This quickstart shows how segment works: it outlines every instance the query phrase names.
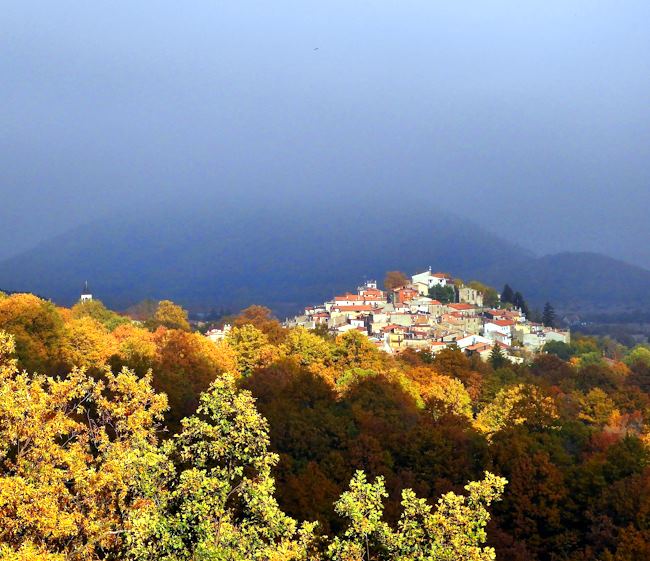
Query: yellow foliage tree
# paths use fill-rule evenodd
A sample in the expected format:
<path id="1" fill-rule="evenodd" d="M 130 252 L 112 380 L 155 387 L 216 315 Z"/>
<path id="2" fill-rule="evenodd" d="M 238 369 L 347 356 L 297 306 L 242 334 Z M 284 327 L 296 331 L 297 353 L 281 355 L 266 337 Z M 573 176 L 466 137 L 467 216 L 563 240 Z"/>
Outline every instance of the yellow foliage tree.
<path id="1" fill-rule="evenodd" d="M 297 361 L 299 365 L 307 367 L 313 365 L 320 366 L 324 366 L 331 361 L 331 348 L 327 341 L 310 331 L 302 327 L 298 327 L 288 331 L 285 341 L 280 347 L 283 354 L 292 358 Z"/>
<path id="2" fill-rule="evenodd" d="M 338 368 L 343 371 L 349 369 L 357 368 L 375 370 L 381 369 L 382 365 L 382 356 L 376 346 L 364 335 L 355 330 L 351 330 L 336 337 L 336 346 L 334 352 L 334 360 Z"/>
<path id="3" fill-rule="evenodd" d="M 133 369 L 136 373 L 143 374 L 152 367 L 156 354 L 157 349 L 153 334 L 147 330 L 131 324 L 124 324 L 116 328 L 113 332 L 113 336 L 116 342 L 116 357 L 121 364 Z"/>
<path id="4" fill-rule="evenodd" d="M 98 382 L 88 377 L 83 370 L 75 369 L 64 379 L 20 373 L 11 357 L 14 347 L 13 338 L 0 332 L 0 553 L 10 559 L 87 560 L 110 557 L 122 548 L 126 526 L 146 506 L 155 483 L 150 480 L 150 467 L 157 457 L 156 427 L 166 407 L 166 397 L 153 393 L 150 377 L 138 378 L 127 370 L 114 374 L 107 370 L 104 374 L 105 382 Z"/>
<path id="5" fill-rule="evenodd" d="M 48 371 L 59 362 L 60 356 L 61 342 L 63 335 L 63 320 L 54 305 L 31 294 L 15 294 L 0 300 L 0 329 L 13 335 L 16 343 L 16 350 L 20 366 L 30 371 Z"/>
<path id="6" fill-rule="evenodd" d="M 88 300 L 81 301 L 76 304 L 70 309 L 70 313 L 73 318 L 91 317 L 99 322 L 110 331 L 121 325 L 130 323 L 129 319 L 114 312 L 106 308 L 100 300 Z"/>
<path id="7" fill-rule="evenodd" d="M 178 329 L 186 331 L 190 331 L 190 327 L 188 319 L 188 313 L 181 307 L 168 300 L 162 300 L 158 305 L 154 318 L 156 325 L 165 327 L 171 329 Z"/>
<path id="8" fill-rule="evenodd" d="M 115 339 L 101 323 L 89 316 L 83 316 L 65 323 L 63 342 L 61 351 L 64 362 L 71 367 L 92 368 L 103 368 L 107 363 L 109 358 L 116 352 L 117 348 Z"/>
<path id="9" fill-rule="evenodd" d="M 553 422 L 559 417 L 554 400 L 550 397 L 544 395 L 538 387 L 526 384 L 518 384 L 513 386 L 506 387 L 499 391 L 494 400 L 482 409 L 478 414 L 474 424 L 477 429 L 485 433 L 489 439 L 495 433 L 507 428 L 525 423 L 543 428 L 553 427 Z"/>
<path id="10" fill-rule="evenodd" d="M 227 342 L 234 350 L 237 356 L 238 371 L 245 375 L 249 375 L 256 369 L 266 367 L 279 357 L 279 348 L 270 344 L 267 335 L 255 327 L 247 324 L 240 327 L 235 327 L 228 333 Z"/>

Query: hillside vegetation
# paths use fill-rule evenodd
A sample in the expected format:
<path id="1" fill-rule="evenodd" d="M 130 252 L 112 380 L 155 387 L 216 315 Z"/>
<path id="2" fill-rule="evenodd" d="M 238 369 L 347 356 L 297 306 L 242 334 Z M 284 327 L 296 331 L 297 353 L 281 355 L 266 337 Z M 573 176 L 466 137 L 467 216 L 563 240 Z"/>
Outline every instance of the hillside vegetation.
<path id="1" fill-rule="evenodd" d="M 471 360 L 453 347 L 437 354 L 405 352 L 395 357 L 382 352 L 355 330 L 333 338 L 323 332 L 283 328 L 265 308 L 253 307 L 236 316 L 228 336 L 216 344 L 190 328 L 185 311 L 166 300 L 137 322 L 109 311 L 97 300 L 63 309 L 29 294 L 0 295 L 0 559 L 57 559 L 364 560 L 501 560 L 640 561 L 650 558 L 650 348 L 626 349 L 606 339 L 577 338 L 571 345 L 555 344 L 529 364 L 505 365 L 497 356 L 487 363 Z"/>

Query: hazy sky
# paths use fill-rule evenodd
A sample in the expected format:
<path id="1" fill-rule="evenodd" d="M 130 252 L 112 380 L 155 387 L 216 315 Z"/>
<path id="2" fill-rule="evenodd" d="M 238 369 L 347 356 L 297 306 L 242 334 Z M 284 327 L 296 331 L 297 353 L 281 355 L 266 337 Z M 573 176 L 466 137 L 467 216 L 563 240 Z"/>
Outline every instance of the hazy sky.
<path id="1" fill-rule="evenodd" d="M 424 203 L 449 209 L 535 251 L 596 250 L 650 267 L 650 1 L 481 1 L 248 1 L 162 2 L 28 2 L 2 2 L 0 28 L 0 256 L 16 252 L 79 223 L 143 206 L 198 200 L 207 205 L 226 195 L 247 204 L 271 201 L 314 203 L 324 199 L 384 200 L 386 205 Z"/>

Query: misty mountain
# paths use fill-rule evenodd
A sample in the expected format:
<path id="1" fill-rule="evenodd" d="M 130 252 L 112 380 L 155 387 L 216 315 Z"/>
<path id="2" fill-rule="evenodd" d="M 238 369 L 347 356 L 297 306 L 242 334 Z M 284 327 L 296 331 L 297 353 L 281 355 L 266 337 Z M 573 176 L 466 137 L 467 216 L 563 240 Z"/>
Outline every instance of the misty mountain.
<path id="1" fill-rule="evenodd" d="M 233 310 L 255 302 L 268 305 L 280 314 L 291 313 L 306 304 L 320 302 L 339 291 L 355 288 L 365 278 L 382 279 L 386 270 L 399 269 L 411 273 L 429 267 L 450 272 L 466 280 L 484 280 L 499 288 L 507 281 L 535 304 L 548 300 L 563 308 L 623 307 L 627 305 L 650 308 L 650 299 L 645 290 L 650 284 L 650 272 L 597 254 L 562 254 L 540 258 L 466 220 L 413 205 L 404 205 L 396 210 L 376 210 L 374 204 L 352 199 L 318 208 L 284 209 L 219 207 L 207 205 L 200 211 L 179 208 L 130 216 L 115 217 L 76 228 L 0 264 L 0 285 L 5 289 L 37 292 L 65 305 L 77 300 L 83 281 L 88 280 L 95 295 L 112 308 L 122 309 L 145 298 L 170 298 L 192 308 L 227 307 Z"/>
<path id="2" fill-rule="evenodd" d="M 512 285 L 523 291 L 528 300 L 538 305 L 548 300 L 562 307 L 563 311 L 616 312 L 616 313 L 650 311 L 650 271 L 601 254 L 586 252 L 564 252 L 529 260 L 524 267 L 506 265 L 494 271 L 486 271 L 483 277 L 486 281 L 499 283 L 507 277 Z"/>

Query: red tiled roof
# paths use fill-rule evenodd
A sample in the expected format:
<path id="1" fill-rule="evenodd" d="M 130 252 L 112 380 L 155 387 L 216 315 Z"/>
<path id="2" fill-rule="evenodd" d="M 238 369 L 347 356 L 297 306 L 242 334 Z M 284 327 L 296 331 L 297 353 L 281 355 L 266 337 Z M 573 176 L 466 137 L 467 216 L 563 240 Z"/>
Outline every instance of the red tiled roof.
<path id="1" fill-rule="evenodd" d="M 343 296 L 335 296 L 335 301 L 363 301 L 363 297 L 358 295 L 352 294 L 351 295 L 350 293 Z"/>
<path id="2" fill-rule="evenodd" d="M 503 326 L 510 326 L 514 325 L 514 322 L 510 320 L 492 320 L 491 324 L 492 323 L 496 325 Z"/>
<path id="3" fill-rule="evenodd" d="M 382 328 L 382 331 L 385 332 L 395 329 L 401 329 L 406 330 L 406 327 L 404 326 L 399 325 L 395 324 L 390 324 Z"/>
<path id="4" fill-rule="evenodd" d="M 380 296 L 384 294 L 382 290 L 370 288 L 366 289 L 362 289 L 361 292 L 363 294 L 373 294 L 380 295 Z"/>
<path id="5" fill-rule="evenodd" d="M 449 307 L 456 310 L 471 310 L 476 309 L 474 308 L 476 307 L 466 303 L 452 303 L 448 304 L 448 308 Z"/>
<path id="6" fill-rule="evenodd" d="M 337 306 L 333 307 L 334 310 L 341 311 L 371 311 L 375 309 L 369 305 L 343 305 L 341 306 Z"/>
<path id="7" fill-rule="evenodd" d="M 476 344 L 469 346 L 468 346 L 466 350 L 472 351 L 476 351 L 480 352 L 488 349 L 492 346 L 486 343 L 476 343 Z"/>

